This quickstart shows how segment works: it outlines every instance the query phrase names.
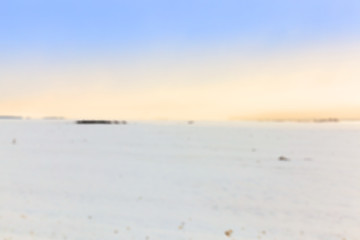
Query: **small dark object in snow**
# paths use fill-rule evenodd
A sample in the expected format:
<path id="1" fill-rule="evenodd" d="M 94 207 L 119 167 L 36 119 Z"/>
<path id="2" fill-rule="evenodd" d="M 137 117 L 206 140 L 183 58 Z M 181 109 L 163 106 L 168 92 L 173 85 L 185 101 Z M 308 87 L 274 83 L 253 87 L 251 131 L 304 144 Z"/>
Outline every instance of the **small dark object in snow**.
<path id="1" fill-rule="evenodd" d="M 185 222 L 182 222 L 179 226 L 178 228 L 179 230 L 183 230 L 185 225 Z"/>
<path id="2" fill-rule="evenodd" d="M 277 159 L 280 161 L 290 161 L 290 159 L 284 156 L 281 156 Z"/>
<path id="3" fill-rule="evenodd" d="M 189 121 L 188 122 L 189 125 L 194 124 L 194 121 L 191 120 Z"/>
<path id="4" fill-rule="evenodd" d="M 232 233 L 233 235 L 233 230 L 230 229 L 230 230 L 225 231 L 225 235 L 228 237 L 231 237 Z"/>

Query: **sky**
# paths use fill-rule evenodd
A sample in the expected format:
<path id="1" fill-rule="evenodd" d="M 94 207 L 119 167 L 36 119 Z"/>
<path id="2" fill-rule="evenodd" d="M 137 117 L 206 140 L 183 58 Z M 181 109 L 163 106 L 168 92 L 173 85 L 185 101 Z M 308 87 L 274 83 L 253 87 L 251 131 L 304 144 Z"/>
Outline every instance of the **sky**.
<path id="1" fill-rule="evenodd" d="M 38 118 L 50 116 L 60 116 L 68 118 L 98 118 L 152 120 L 246 120 L 269 119 L 307 119 L 333 117 L 344 119 L 360 119 L 360 95 L 357 91 L 360 87 L 360 1 L 316 0 L 311 1 L 271 0 L 238 1 L 222 0 L 184 0 L 180 1 L 144 0 L 122 1 L 98 0 L 86 1 L 5 0 L 0 3 L 0 115 L 18 115 Z"/>

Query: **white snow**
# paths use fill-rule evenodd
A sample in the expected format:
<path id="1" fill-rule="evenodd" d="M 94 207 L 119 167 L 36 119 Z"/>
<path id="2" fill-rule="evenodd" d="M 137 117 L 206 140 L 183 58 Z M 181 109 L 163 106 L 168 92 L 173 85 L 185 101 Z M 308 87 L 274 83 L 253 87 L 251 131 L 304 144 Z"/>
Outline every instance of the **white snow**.
<path id="1" fill-rule="evenodd" d="M 0 120 L 0 240 L 60 239 L 64 240 L 135 239 L 179 240 L 250 239 L 294 240 L 299 239 L 347 240 L 360 239 L 360 123 L 216 123 L 196 122 L 192 126 L 182 122 L 167 123 L 131 122 L 127 125 L 77 125 L 69 121 Z M 227 230 L 233 230 L 231 237 L 224 234 Z M 286 157 L 290 161 L 279 161 L 280 156 Z"/>

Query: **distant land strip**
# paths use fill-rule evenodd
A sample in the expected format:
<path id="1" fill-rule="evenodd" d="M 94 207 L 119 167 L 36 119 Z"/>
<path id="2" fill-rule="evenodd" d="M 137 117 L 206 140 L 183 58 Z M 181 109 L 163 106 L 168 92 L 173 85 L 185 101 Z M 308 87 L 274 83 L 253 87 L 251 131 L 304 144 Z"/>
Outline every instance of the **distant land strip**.
<path id="1" fill-rule="evenodd" d="M 114 120 L 116 121 L 106 120 L 79 120 L 75 122 L 77 123 L 75 124 L 123 124 L 123 125 L 127 124 L 127 122 L 123 120 L 124 121 L 120 121 Z"/>

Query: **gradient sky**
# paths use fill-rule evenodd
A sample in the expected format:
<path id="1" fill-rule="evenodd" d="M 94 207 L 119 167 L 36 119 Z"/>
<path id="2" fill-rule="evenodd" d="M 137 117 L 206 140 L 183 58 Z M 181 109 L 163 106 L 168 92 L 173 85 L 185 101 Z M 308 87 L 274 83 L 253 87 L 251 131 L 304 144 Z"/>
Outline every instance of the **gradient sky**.
<path id="1" fill-rule="evenodd" d="M 295 1 L 284 0 L 226 1 L 185 0 L 179 1 L 115 1 L 105 0 L 81 1 L 10 0 L 0 2 L 0 115 L 18 115 L 34 117 L 61 116 L 72 118 L 178 119 L 201 119 L 208 120 L 336 117 L 349 119 L 360 118 L 360 95 L 357 91 L 360 87 L 360 1 L 313 0 Z"/>

